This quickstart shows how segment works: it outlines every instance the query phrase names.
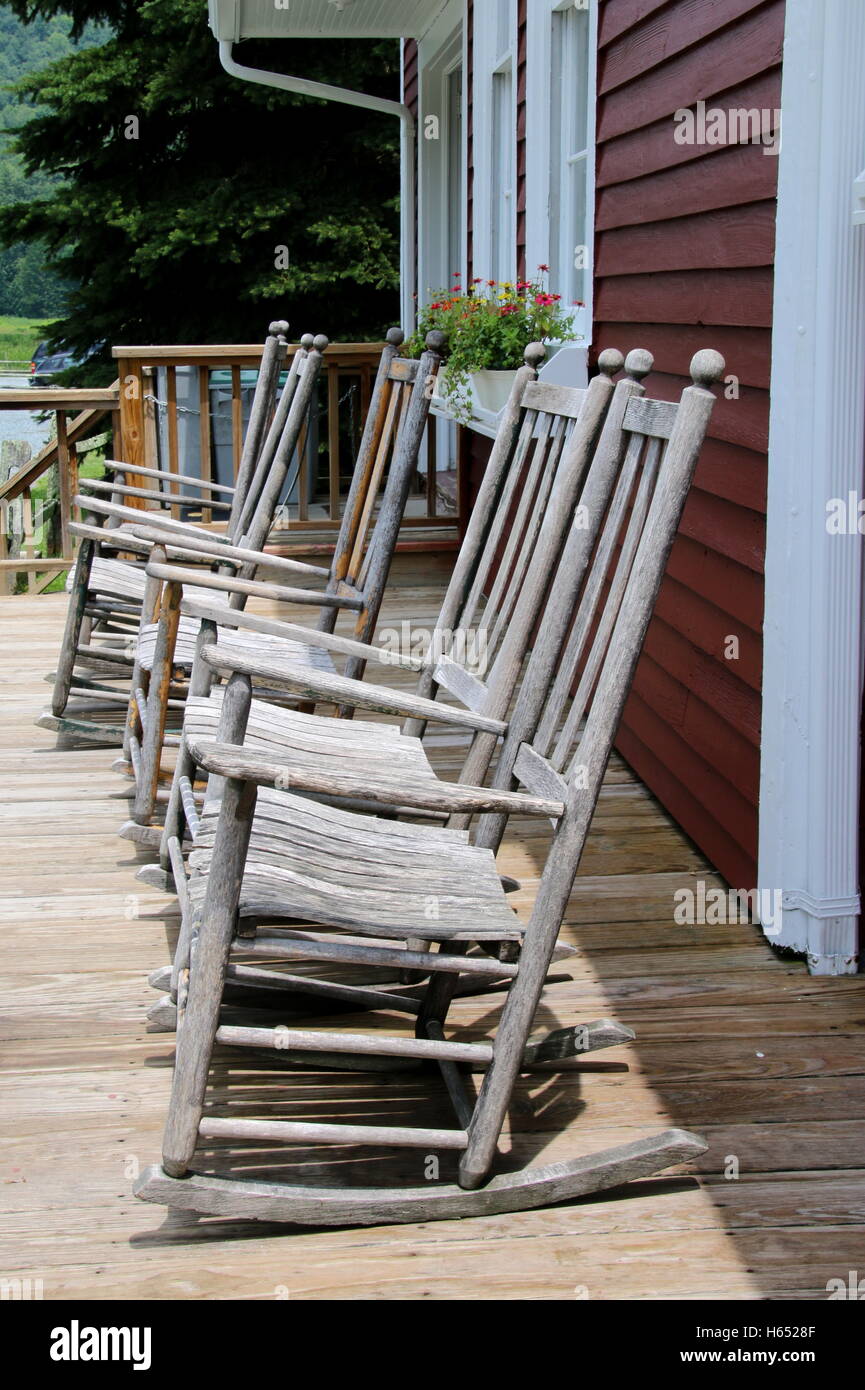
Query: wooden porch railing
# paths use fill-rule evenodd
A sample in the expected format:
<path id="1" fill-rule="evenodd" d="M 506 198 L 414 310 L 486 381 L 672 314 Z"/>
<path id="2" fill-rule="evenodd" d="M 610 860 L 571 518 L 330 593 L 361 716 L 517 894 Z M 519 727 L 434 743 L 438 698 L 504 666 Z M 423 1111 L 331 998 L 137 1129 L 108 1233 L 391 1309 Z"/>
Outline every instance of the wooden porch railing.
<path id="1" fill-rule="evenodd" d="M 132 466 L 126 482 L 152 489 L 154 482 L 134 474 L 135 466 L 165 468 L 217 484 L 233 483 L 241 454 L 245 417 L 262 351 L 261 344 L 240 345 L 120 346 L 114 348 L 118 377 L 112 386 L 104 389 L 44 389 L 0 390 L 0 410 L 48 410 L 56 416 L 56 438 L 0 485 L 0 595 L 14 592 L 18 571 L 28 574 L 28 592 L 41 592 L 74 558 L 70 530 L 78 472 L 77 446 L 110 423 L 112 442 L 107 454 Z M 273 550 L 326 548 L 333 542 L 348 489 L 382 343 L 339 343 L 328 346 L 321 371 L 317 408 L 299 443 L 297 481 L 288 505 L 282 508 L 270 542 Z M 419 471 L 403 520 L 405 543 L 417 549 L 453 544 L 460 521 L 458 500 L 464 495 L 457 476 L 465 450 L 446 475 L 436 473 L 436 422 L 431 416 L 424 448 L 425 471 Z M 37 556 L 31 491 L 36 481 L 56 465 L 58 474 L 56 554 Z M 188 516 L 219 529 L 206 502 L 218 500 L 207 490 L 199 502 L 184 498 L 173 502 L 174 493 L 164 488 L 174 516 Z M 21 500 L 21 554 L 10 556 L 7 538 L 10 505 Z M 127 505 L 146 507 L 144 499 L 126 498 Z"/>
<path id="2" fill-rule="evenodd" d="M 232 483 L 237 475 L 245 423 L 245 395 L 250 398 L 255 378 L 245 383 L 243 374 L 256 371 L 261 360 L 261 344 L 242 345 L 120 346 L 113 348 L 120 386 L 120 422 L 122 458 L 131 464 L 144 463 L 187 472 L 205 482 Z M 325 352 L 311 429 L 303 431 L 298 448 L 297 482 L 288 505 L 282 508 L 270 542 L 277 549 L 284 549 L 289 538 L 307 547 L 332 540 L 338 528 L 382 347 L 381 343 L 332 343 Z M 431 420 L 425 444 L 425 472 L 419 474 L 403 520 L 404 528 L 422 533 L 456 529 L 458 518 L 453 499 L 460 491 L 437 477 L 435 422 Z M 205 504 L 212 494 L 204 493 L 201 520 L 210 525 L 212 517 Z M 222 410 L 215 407 L 213 396 L 217 389 L 226 392 Z M 184 416 L 187 421 L 186 450 L 180 443 Z M 289 346 L 289 360 L 297 346 Z M 216 439 L 218 425 L 224 437 Z"/>
<path id="3" fill-rule="evenodd" d="M 74 558 L 70 523 L 73 518 L 72 500 L 77 490 L 78 463 L 77 446 L 100 427 L 104 429 L 106 417 L 110 417 L 115 451 L 119 442 L 119 390 L 117 381 L 111 387 L 100 389 L 29 388 L 21 390 L 0 390 L 0 410 L 50 411 L 55 414 L 57 436 L 8 478 L 0 481 L 0 596 L 14 592 L 17 574 L 24 571 L 28 577 L 28 592 L 41 592 L 57 575 L 67 569 Z M 32 495 L 33 485 L 56 464 L 58 475 L 58 556 L 37 557 Z M 20 500 L 22 529 L 21 554 L 9 556 L 8 532 L 10 507 Z"/>

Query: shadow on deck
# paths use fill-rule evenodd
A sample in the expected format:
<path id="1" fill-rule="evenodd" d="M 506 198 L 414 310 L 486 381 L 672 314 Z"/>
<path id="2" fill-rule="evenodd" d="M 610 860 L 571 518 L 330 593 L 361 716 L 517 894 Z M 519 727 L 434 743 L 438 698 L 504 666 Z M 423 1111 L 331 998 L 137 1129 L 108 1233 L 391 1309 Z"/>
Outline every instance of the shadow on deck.
<path id="1" fill-rule="evenodd" d="M 509 1216 L 353 1231 L 297 1231 L 190 1217 L 138 1204 L 130 1194 L 138 1169 L 158 1158 L 174 1040 L 145 1029 L 149 970 L 164 962 L 177 925 L 175 901 L 135 880 L 141 856 L 115 833 L 126 813 L 128 784 L 111 769 L 112 748 L 57 748 L 55 736 L 34 726 L 60 641 L 65 598 L 54 595 L 0 599 L 5 661 L 0 678 L 2 801 L 2 922 L 4 1131 L 2 1151 L 4 1274 L 43 1278 L 45 1298 L 394 1298 L 473 1299 L 826 1298 L 826 1281 L 861 1266 L 865 1225 L 865 981 L 860 977 L 811 979 L 800 962 L 779 960 L 750 925 L 686 927 L 673 924 L 674 889 L 715 881 L 705 862 L 620 760 L 611 767 L 567 917 L 566 939 L 580 948 L 566 982 L 546 990 L 538 1024 L 546 1029 L 611 1016 L 637 1030 L 636 1043 L 558 1071 L 526 1075 L 514 1100 L 503 1152 L 516 1163 L 546 1163 L 676 1125 L 701 1132 L 710 1143 L 696 1173 L 646 1180 L 622 1195 Z M 253 1096 L 283 1118 L 321 1116 L 335 1077 L 293 1072 L 289 1096 L 275 1065 L 223 1052 L 213 1099 L 242 1115 Z M 353 1117 L 363 1123 L 449 1123 L 445 1100 L 422 1077 L 389 1085 L 371 1075 L 337 1080 Z M 399 557 L 382 624 L 431 617 L 437 609 L 443 561 Z M 514 902 L 528 909 L 543 860 L 543 826 L 512 823 L 500 866 L 524 884 Z M 378 1157 L 347 1148 L 337 1158 L 352 1181 L 419 1179 L 422 1153 Z M 482 1037 L 495 1007 L 490 997 L 458 1001 L 451 1017 L 462 1037 Z M 283 1172 L 285 1157 L 258 1145 L 231 1163 L 233 1173 Z M 306 1181 L 325 1180 L 322 1151 L 293 1149 L 289 1160 Z M 456 766 L 459 749 L 437 736 L 436 757 L 444 772 Z"/>

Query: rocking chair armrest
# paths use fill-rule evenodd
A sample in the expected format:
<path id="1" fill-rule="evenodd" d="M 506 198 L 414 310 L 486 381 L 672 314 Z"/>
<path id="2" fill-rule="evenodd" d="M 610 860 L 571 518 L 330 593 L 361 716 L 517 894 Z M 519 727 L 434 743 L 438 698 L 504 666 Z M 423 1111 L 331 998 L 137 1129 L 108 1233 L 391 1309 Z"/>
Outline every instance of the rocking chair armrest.
<path id="1" fill-rule="evenodd" d="M 81 478 L 78 484 L 81 488 L 113 497 L 117 495 L 159 502 L 167 507 L 171 505 L 183 505 L 226 512 L 230 512 L 232 504 L 224 501 L 186 496 L 181 494 L 171 495 L 156 489 L 141 488 L 112 481 L 106 481 L 89 478 Z"/>
<path id="2" fill-rule="evenodd" d="M 73 499 L 73 505 L 85 513 L 119 519 L 123 522 L 140 524 L 153 523 L 178 538 L 189 537 L 202 537 L 220 546 L 228 541 L 223 533 L 215 532 L 201 526 L 186 522 L 178 521 L 153 509 L 147 509 L 116 504 L 88 494 L 78 495 Z"/>
<path id="3" fill-rule="evenodd" d="M 181 602 L 181 612 L 185 615 L 217 623 L 217 627 L 238 628 L 256 631 L 317 647 L 349 657 L 356 657 L 365 661 L 376 660 L 382 664 L 419 673 L 425 667 L 422 659 L 398 654 L 343 636 L 316 630 L 300 624 L 281 619 L 266 617 L 245 610 L 230 608 L 217 602 L 209 603 L 197 597 L 185 598 Z"/>
<path id="4" fill-rule="evenodd" d="M 329 579 L 330 570 L 285 557 L 274 555 L 225 542 L 212 543 L 208 537 L 184 538 L 186 548 L 200 553 L 202 561 L 208 558 L 221 563 L 228 559 L 235 560 L 238 564 L 263 565 L 289 573 L 305 574 L 324 579 Z M 164 530 L 161 519 L 156 519 L 151 523 L 130 526 L 130 533 L 154 544 L 172 545 L 171 533 Z"/>
<path id="5" fill-rule="evenodd" d="M 350 799 L 361 799 L 391 806 L 398 804 L 418 810 L 460 814 L 487 813 L 524 814 L 558 818 L 565 810 L 563 802 L 523 793 L 447 782 L 401 774 L 398 778 L 333 770 L 327 766 L 308 768 L 296 768 L 291 755 L 263 753 L 230 743 L 192 739 L 189 746 L 195 760 L 209 773 L 286 790 Z"/>
<path id="6" fill-rule="evenodd" d="M 118 474 L 139 476 L 179 482 L 187 486 L 213 493 L 224 494 L 233 497 L 235 491 L 234 487 L 218 484 L 209 480 L 204 480 L 182 473 L 170 470 L 133 465 L 123 461 L 106 459 L 104 463 L 104 467 Z"/>
<path id="7" fill-rule="evenodd" d="M 94 541 L 99 545 L 109 545 L 113 549 L 147 555 L 152 550 L 150 546 L 121 527 L 108 529 L 77 522 L 71 522 L 69 526 L 70 533 L 82 539 Z"/>
<path id="8" fill-rule="evenodd" d="M 226 673 L 240 673 L 286 688 L 305 700 L 342 705 L 408 718 L 418 718 L 502 736 L 507 732 L 507 723 L 471 711 L 369 682 L 354 679 L 266 656 L 253 658 L 227 652 L 210 643 L 203 648 L 202 657 L 212 669 Z M 313 645 L 324 646 L 323 634 L 309 633 Z"/>
<path id="9" fill-rule="evenodd" d="M 363 599 L 302 589 L 286 587 L 262 581 L 248 580 L 233 576 L 187 570 L 171 565 L 166 565 L 150 560 L 146 570 L 148 575 L 170 582 L 214 589 L 223 592 L 321 607 L 346 607 L 358 610 L 363 607 Z"/>

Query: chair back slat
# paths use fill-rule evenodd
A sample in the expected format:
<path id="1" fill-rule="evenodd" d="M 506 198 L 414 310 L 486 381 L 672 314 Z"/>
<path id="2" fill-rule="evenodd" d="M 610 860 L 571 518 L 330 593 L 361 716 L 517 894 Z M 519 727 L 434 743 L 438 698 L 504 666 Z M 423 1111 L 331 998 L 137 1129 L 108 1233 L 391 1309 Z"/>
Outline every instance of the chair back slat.
<path id="1" fill-rule="evenodd" d="M 661 442 L 656 438 L 649 437 L 638 484 L 623 540 L 605 583 L 608 587 L 607 595 L 570 709 L 553 751 L 551 761 L 555 771 L 563 771 L 579 731 L 600 667 L 609 644 L 648 511 L 651 494 L 655 484 Z M 573 651 L 571 670 L 572 680 L 577 676 L 584 647 L 581 643 L 581 649 Z M 586 623 L 586 635 L 590 626 Z"/>
<path id="2" fill-rule="evenodd" d="M 501 491 L 497 499 L 494 513 L 487 517 L 489 530 L 479 552 L 475 557 L 476 568 L 463 603 L 451 615 L 450 628 L 471 628 L 474 624 L 478 607 L 488 586 L 507 522 L 517 497 L 537 418 L 535 411 L 525 412 L 512 457 L 506 460 Z"/>
<path id="3" fill-rule="evenodd" d="M 533 740 L 533 745 L 546 757 L 558 730 L 587 634 L 595 615 L 612 553 L 621 529 L 633 488 L 644 446 L 643 436 L 635 435 L 630 437 L 621 471 L 616 482 L 612 500 L 604 520 L 601 535 L 591 560 L 589 572 L 563 656 Z"/>
<path id="4" fill-rule="evenodd" d="M 558 416 L 552 417 L 545 413 L 540 418 L 542 429 L 546 434 L 547 449 L 539 452 L 539 483 L 531 510 L 524 526 L 518 552 L 509 575 L 509 581 L 500 594 L 495 595 L 498 610 L 482 620 L 481 627 L 489 627 L 488 650 L 492 655 L 496 652 L 512 615 L 532 558 L 563 455 L 564 448 L 572 432 L 575 417 Z"/>
<path id="5" fill-rule="evenodd" d="M 290 362 L 287 376 L 260 447 L 246 494 L 243 499 L 232 538 L 238 541 L 249 536 L 256 527 L 255 522 L 256 513 L 268 483 L 271 469 L 287 427 L 292 405 L 305 369 L 308 356 L 313 344 L 313 336 L 307 333 L 302 339 Z M 284 481 L 289 464 L 289 460 L 282 475 Z M 278 500 L 278 493 L 273 503 L 274 513 Z"/>
<path id="6" fill-rule="evenodd" d="M 227 529 L 229 535 L 233 537 L 240 534 L 237 528 L 248 491 L 252 482 L 270 416 L 274 405 L 281 365 L 285 356 L 287 345 L 288 322 L 277 321 L 270 324 L 262 355 L 246 431 L 243 442 Z"/>
<path id="7" fill-rule="evenodd" d="M 525 780 L 524 785 L 538 786 L 547 771 L 562 782 L 561 770 L 567 762 L 565 807 L 545 867 L 532 918 L 539 931 L 548 931 L 550 922 L 560 923 L 575 877 L 601 784 L 714 404 L 711 387 L 724 372 L 724 362 L 718 353 L 709 350 L 697 353 L 690 366 L 694 384 L 683 391 L 680 403 L 630 401 L 620 419 L 628 444 L 621 489 L 616 491 L 589 577 L 594 593 L 600 568 L 608 594 L 589 647 L 590 622 L 582 621 L 580 642 L 570 642 L 562 680 L 577 681 L 577 689 L 549 760 L 542 752 L 550 746 L 550 719 L 540 718 L 536 733 L 513 750 L 518 731 L 513 720 L 496 778 Z M 568 626 L 561 622 L 547 624 L 532 656 L 522 691 L 535 688 L 544 675 L 557 667 Z M 500 818 L 484 816 L 479 824 L 477 842 L 495 848 L 501 836 Z M 577 593 L 563 558 L 554 585 L 576 602 L 590 587 L 580 579 Z M 626 520 L 621 517 L 621 493 L 629 497 L 630 510 Z M 638 478 L 632 476 L 638 449 L 642 464 Z M 619 544 L 608 543 L 611 534 Z"/>
<path id="8" fill-rule="evenodd" d="M 376 449 L 366 496 L 358 499 L 359 523 L 356 529 L 346 579 L 364 602 L 355 622 L 353 637 L 367 643 L 372 642 L 390 568 L 428 420 L 432 394 L 430 386 L 440 367 L 446 341 L 443 334 L 435 329 L 427 334 L 425 348 L 418 360 L 400 359 L 387 374 L 388 401 L 381 418 L 384 426 L 377 441 L 370 441 L 370 453 Z M 333 632 L 337 609 L 322 609 L 317 630 Z M 366 664 L 358 658 L 348 658 L 343 674 L 355 678 L 362 676 Z M 346 707 L 339 712 L 347 717 L 353 712 Z"/>

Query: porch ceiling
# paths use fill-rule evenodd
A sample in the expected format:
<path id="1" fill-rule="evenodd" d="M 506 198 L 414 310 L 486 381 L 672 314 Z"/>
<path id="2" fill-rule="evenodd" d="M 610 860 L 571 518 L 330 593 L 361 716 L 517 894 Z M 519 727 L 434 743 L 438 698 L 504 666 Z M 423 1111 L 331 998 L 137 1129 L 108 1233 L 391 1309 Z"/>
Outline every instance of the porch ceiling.
<path id="1" fill-rule="evenodd" d="M 273 0 L 209 0 L 209 23 L 216 38 L 221 41 L 237 42 L 246 38 L 291 37 L 353 38 L 358 37 L 421 37 L 444 8 L 447 0 L 290 0 L 286 8 L 278 8 Z"/>

